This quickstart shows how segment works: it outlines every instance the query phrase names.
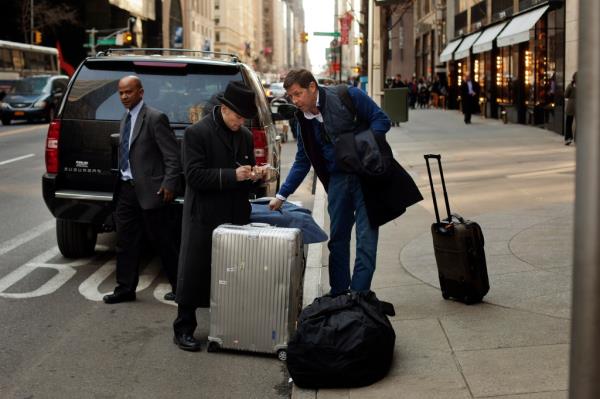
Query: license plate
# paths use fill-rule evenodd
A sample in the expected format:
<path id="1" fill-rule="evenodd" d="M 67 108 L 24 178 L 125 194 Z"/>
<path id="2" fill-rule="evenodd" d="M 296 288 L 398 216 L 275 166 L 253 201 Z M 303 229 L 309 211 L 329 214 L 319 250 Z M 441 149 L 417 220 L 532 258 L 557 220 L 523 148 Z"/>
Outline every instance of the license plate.
<path id="1" fill-rule="evenodd" d="M 18 116 L 23 116 L 26 114 L 22 111 L 17 111 L 13 113 L 15 114 L 13 115 Z"/>

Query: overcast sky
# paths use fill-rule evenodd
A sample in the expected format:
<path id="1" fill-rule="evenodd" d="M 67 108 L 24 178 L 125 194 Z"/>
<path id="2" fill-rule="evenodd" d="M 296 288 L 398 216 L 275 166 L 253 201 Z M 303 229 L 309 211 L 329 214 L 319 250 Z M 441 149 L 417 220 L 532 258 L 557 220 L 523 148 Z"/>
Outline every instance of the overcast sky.
<path id="1" fill-rule="evenodd" d="M 309 54 L 312 65 L 312 71 L 319 74 L 326 63 L 325 54 L 325 48 L 327 48 L 333 37 L 321 36 L 314 36 L 312 32 L 329 32 L 333 31 L 334 0 L 303 0 L 305 15 L 305 28 L 309 35 L 309 40 L 307 44 Z"/>

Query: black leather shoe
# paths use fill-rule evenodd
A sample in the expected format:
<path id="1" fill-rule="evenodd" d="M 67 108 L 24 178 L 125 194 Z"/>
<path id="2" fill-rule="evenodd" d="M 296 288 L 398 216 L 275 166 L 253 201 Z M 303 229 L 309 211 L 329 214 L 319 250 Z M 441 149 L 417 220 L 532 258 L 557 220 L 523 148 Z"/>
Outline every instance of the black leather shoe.
<path id="1" fill-rule="evenodd" d="M 163 298 L 167 301 L 175 301 L 176 297 L 175 293 L 173 292 L 168 292 L 170 293 L 166 293 Z"/>
<path id="2" fill-rule="evenodd" d="M 197 340 L 190 334 L 182 333 L 184 334 L 175 334 L 173 340 L 176 345 L 182 350 L 195 352 L 201 350 L 201 343 Z"/>
<path id="3" fill-rule="evenodd" d="M 124 302 L 136 301 L 136 293 L 134 292 L 123 292 L 121 293 L 116 293 L 105 295 L 103 298 L 104 303 L 109 304 L 114 304 Z"/>

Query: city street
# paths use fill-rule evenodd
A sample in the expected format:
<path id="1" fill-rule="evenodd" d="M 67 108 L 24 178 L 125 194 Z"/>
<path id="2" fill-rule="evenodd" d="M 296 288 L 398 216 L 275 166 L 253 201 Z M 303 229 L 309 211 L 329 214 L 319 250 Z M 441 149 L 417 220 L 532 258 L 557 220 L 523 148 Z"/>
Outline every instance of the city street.
<path id="1" fill-rule="evenodd" d="M 101 301 L 102 296 L 114 289 L 114 234 L 100 234 L 95 257 L 73 261 L 62 258 L 56 246 L 54 220 L 43 202 L 40 179 L 44 171 L 44 150 L 47 124 L 17 124 L 0 127 L 0 186 L 3 194 L 0 209 L 0 341 L 0 398 L 77 398 L 172 397 L 175 391 L 178 398 L 272 398 L 289 397 L 290 388 L 285 366 L 274 357 L 232 353 L 190 353 L 179 350 L 172 342 L 172 322 L 177 312 L 173 302 L 166 303 L 161 299 L 168 288 L 165 277 L 158 276 L 156 259 L 149 259 L 140 280 L 137 302 L 108 306 Z M 295 140 L 283 144 L 282 173 L 286 175 L 295 151 Z M 308 179 L 293 199 L 310 208 L 312 204 L 310 189 L 312 179 Z M 195 335 L 205 342 L 208 334 L 208 310 L 198 310 L 199 327 Z"/>

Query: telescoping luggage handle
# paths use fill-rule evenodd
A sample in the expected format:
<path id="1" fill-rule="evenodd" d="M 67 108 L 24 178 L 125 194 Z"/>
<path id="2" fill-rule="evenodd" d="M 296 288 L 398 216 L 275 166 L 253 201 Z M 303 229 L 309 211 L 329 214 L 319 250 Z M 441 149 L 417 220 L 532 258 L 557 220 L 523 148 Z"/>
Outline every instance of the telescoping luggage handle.
<path id="1" fill-rule="evenodd" d="M 441 161 L 441 154 L 425 154 L 424 157 L 426 161 L 428 174 L 429 178 L 433 201 L 437 224 L 441 224 L 438 208 L 431 170 L 429 160 L 432 158 L 437 159 L 440 174 L 444 197 L 448 218 L 448 223 L 452 223 L 452 216 L 450 210 L 449 202 L 446 188 Z"/>

